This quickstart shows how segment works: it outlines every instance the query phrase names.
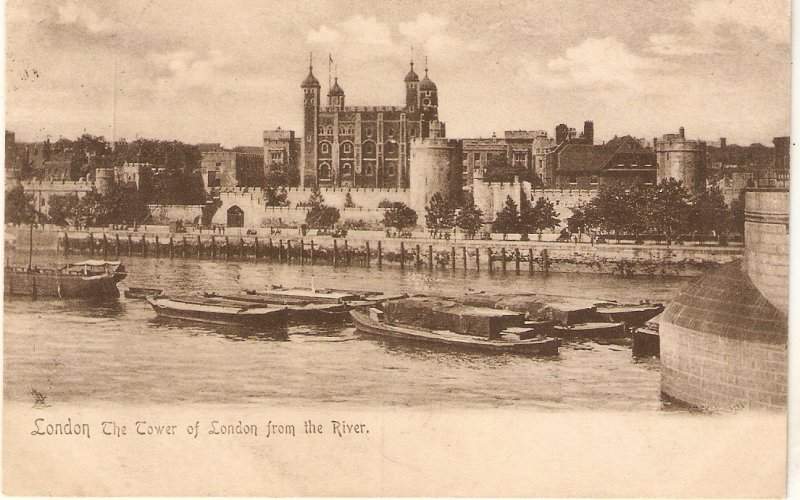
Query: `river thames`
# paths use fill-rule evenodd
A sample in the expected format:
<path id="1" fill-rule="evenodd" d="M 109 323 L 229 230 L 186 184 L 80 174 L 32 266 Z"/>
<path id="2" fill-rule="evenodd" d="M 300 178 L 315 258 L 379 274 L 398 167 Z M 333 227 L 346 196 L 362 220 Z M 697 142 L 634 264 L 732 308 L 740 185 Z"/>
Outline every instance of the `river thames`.
<path id="1" fill-rule="evenodd" d="M 658 359 L 640 360 L 633 359 L 629 340 L 616 343 L 576 342 L 563 344 L 556 358 L 533 358 L 514 355 L 486 355 L 382 341 L 356 332 L 352 325 L 289 326 L 287 341 L 230 327 L 160 321 L 144 300 L 121 299 L 103 304 L 71 301 L 7 298 L 4 305 L 4 400 L 33 403 L 32 389 L 46 396 L 49 405 L 101 402 L 135 404 L 211 404 L 311 406 L 318 402 L 373 406 L 443 407 L 448 408 L 514 406 L 545 409 L 641 410 L 656 411 L 666 407 L 660 400 Z M 458 270 L 435 273 L 386 269 L 316 267 L 270 263 L 142 259 L 124 259 L 129 275 L 120 285 L 164 288 L 167 293 L 256 289 L 274 284 L 342 288 L 429 293 L 463 292 L 467 289 L 509 292 L 514 290 L 595 299 L 670 301 L 689 278 L 620 277 L 592 274 L 519 275 Z M 33 261 L 43 267 L 53 256 L 37 255 Z M 22 265 L 27 256 L 15 255 L 11 262 Z"/>

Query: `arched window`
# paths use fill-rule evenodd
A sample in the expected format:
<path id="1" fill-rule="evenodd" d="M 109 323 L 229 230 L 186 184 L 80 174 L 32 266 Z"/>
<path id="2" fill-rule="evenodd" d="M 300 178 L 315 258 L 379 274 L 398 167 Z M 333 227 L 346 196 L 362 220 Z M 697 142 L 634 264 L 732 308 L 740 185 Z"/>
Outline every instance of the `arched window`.
<path id="1" fill-rule="evenodd" d="M 375 158 L 376 154 L 376 144 L 372 141 L 364 141 L 362 148 L 362 156 L 365 158 Z"/>
<path id="2" fill-rule="evenodd" d="M 334 126 L 330 125 L 326 127 L 326 132 L 328 135 L 332 135 L 333 133 L 333 127 Z"/>
<path id="3" fill-rule="evenodd" d="M 349 163 L 344 163 L 342 166 L 341 172 L 343 177 L 350 177 L 352 174 L 352 165 Z"/>
<path id="4" fill-rule="evenodd" d="M 319 128 L 318 133 L 321 134 L 325 134 L 325 130 L 324 126 L 320 125 Z"/>
<path id="5" fill-rule="evenodd" d="M 330 143 L 326 141 L 321 141 L 320 144 L 319 148 L 320 156 L 323 157 L 330 158 L 331 154 L 331 147 Z"/>
<path id="6" fill-rule="evenodd" d="M 353 146 L 352 142 L 346 141 L 341 144 L 340 149 L 340 153 L 341 157 L 348 158 L 352 158 L 354 154 Z"/>
<path id="7" fill-rule="evenodd" d="M 385 157 L 390 158 L 396 158 L 398 155 L 398 145 L 397 141 L 391 140 L 386 142 L 384 150 Z"/>
<path id="8" fill-rule="evenodd" d="M 330 166 L 326 163 L 320 164 L 318 177 L 322 180 L 330 180 L 331 176 L 331 171 Z"/>

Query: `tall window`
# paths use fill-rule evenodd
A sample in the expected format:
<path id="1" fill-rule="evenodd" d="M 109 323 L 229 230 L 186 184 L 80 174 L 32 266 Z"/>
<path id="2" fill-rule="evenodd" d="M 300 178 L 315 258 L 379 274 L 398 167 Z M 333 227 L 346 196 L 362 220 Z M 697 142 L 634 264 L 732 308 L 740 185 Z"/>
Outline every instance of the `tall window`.
<path id="1" fill-rule="evenodd" d="M 362 148 L 362 154 L 364 158 L 374 158 L 376 154 L 376 147 L 374 141 L 364 141 Z"/>
<path id="2" fill-rule="evenodd" d="M 346 157 L 351 158 L 353 157 L 354 150 L 353 149 L 353 145 L 351 142 L 347 141 L 348 142 L 343 142 L 340 147 L 340 153 L 342 157 Z"/>
<path id="3" fill-rule="evenodd" d="M 331 176 L 331 172 L 330 167 L 327 163 L 325 163 L 319 166 L 319 179 L 324 180 L 330 180 Z"/>
<path id="4" fill-rule="evenodd" d="M 391 140 L 386 142 L 384 151 L 386 158 L 396 158 L 398 155 L 398 142 Z"/>
<path id="5" fill-rule="evenodd" d="M 331 147 L 330 143 L 324 141 L 320 143 L 320 155 L 326 157 L 330 157 L 331 151 Z"/>

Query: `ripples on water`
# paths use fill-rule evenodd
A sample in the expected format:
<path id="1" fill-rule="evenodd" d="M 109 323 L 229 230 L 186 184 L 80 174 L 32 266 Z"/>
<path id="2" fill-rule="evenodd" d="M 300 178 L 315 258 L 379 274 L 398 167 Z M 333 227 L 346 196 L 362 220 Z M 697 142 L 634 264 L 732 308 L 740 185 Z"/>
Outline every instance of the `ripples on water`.
<path id="1" fill-rule="evenodd" d="M 4 305 L 5 399 L 29 402 L 31 388 L 47 395 L 48 403 L 94 401 L 141 403 L 209 403 L 314 405 L 317 401 L 367 405 L 399 405 L 449 407 L 470 407 L 515 405 L 548 409 L 660 409 L 658 361 L 632 359 L 629 341 L 606 345 L 595 342 L 566 343 L 555 358 L 533 358 L 514 355 L 480 354 L 389 341 L 362 334 L 349 325 L 291 326 L 287 329 L 262 333 L 237 328 L 158 320 L 145 301 L 124 299 L 100 305 L 84 302 L 8 298 Z M 460 292 L 468 288 L 491 291 L 524 291 L 589 298 L 669 300 L 686 281 L 674 278 L 623 278 L 581 274 L 522 275 L 468 271 L 434 273 L 354 268 L 306 267 L 264 263 L 207 262 L 126 258 L 129 275 L 124 285 L 164 288 L 168 293 L 204 290 L 231 291 L 262 288 L 274 284 L 328 287 L 414 292 Z"/>

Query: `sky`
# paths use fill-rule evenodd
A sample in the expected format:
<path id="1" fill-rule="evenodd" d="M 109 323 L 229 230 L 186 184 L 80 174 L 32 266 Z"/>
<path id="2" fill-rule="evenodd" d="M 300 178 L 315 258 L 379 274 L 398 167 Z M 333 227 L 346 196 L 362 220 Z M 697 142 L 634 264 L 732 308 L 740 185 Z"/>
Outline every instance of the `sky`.
<path id="1" fill-rule="evenodd" d="M 392 1 L 221 1 L 9 0 L 6 4 L 6 129 L 16 132 L 19 142 L 87 134 L 132 139 L 139 137 L 195 142 L 219 142 L 227 146 L 261 144 L 262 131 L 279 127 L 302 132 L 301 83 L 308 73 L 309 53 L 313 53 L 314 73 L 327 91 L 330 54 L 348 105 L 403 105 L 404 79 L 412 53 L 420 76 L 427 60 L 429 75 L 439 88 L 439 118 L 446 123 L 448 137 L 489 137 L 495 131 L 545 129 L 553 136 L 556 124 L 565 123 L 580 130 L 584 120 L 594 120 L 597 142 L 627 134 L 650 139 L 685 127 L 687 137 L 711 140 L 726 136 L 729 144 L 771 143 L 772 137 L 790 134 L 790 1 L 782 0 L 578 1 L 574 0 Z"/>

